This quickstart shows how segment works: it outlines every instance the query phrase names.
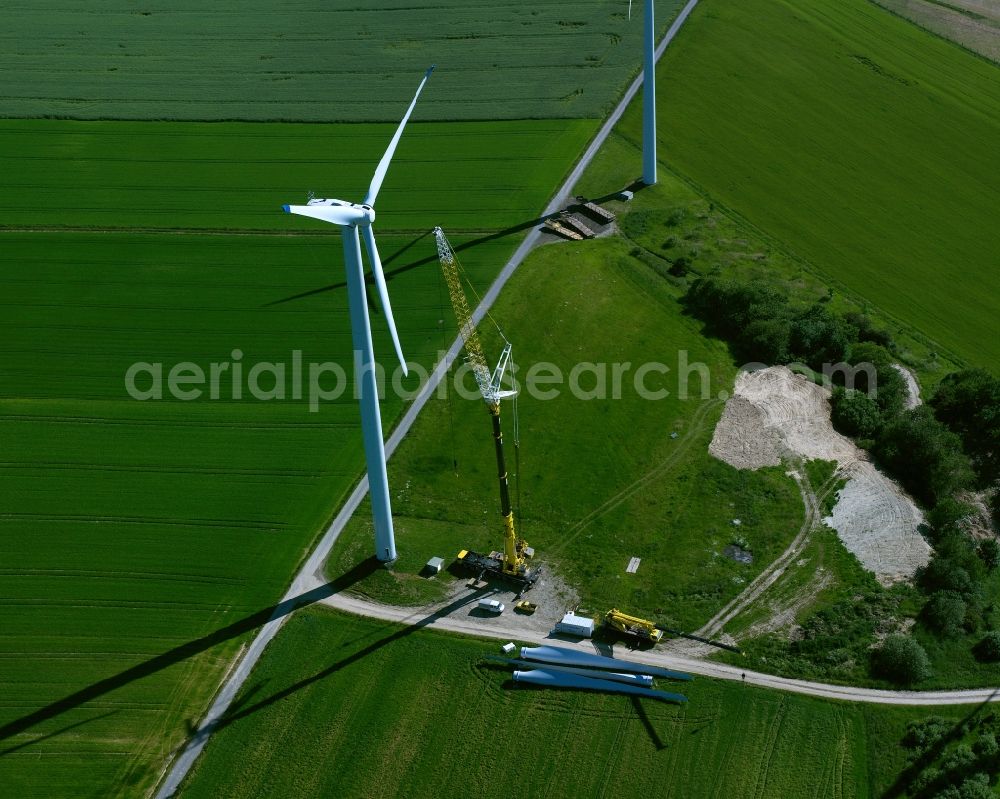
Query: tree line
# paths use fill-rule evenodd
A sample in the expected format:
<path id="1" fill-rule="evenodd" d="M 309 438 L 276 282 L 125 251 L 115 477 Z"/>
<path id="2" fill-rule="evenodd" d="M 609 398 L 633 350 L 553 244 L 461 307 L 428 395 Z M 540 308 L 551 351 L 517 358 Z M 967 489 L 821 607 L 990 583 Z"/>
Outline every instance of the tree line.
<path id="1" fill-rule="evenodd" d="M 961 635 L 981 636 L 973 651 L 982 660 L 1000 661 L 1000 632 L 990 629 L 993 598 L 986 589 L 987 576 L 1000 565 L 1000 549 L 996 537 L 973 537 L 965 523 L 975 510 L 955 498 L 961 491 L 994 487 L 1000 477 L 1000 379 L 982 369 L 966 369 L 946 375 L 925 404 L 908 410 L 906 380 L 895 366 L 897 346 L 888 332 L 879 328 L 863 313 L 835 313 L 825 301 L 802 307 L 793 303 L 784 288 L 761 281 L 744 282 L 701 276 L 690 283 L 682 302 L 688 312 L 705 323 L 706 331 L 727 341 L 736 359 L 770 365 L 799 363 L 818 371 L 831 364 L 871 365 L 863 369 L 835 370 L 831 402 L 833 426 L 870 452 L 880 467 L 895 478 L 929 510 L 927 535 L 933 548 L 932 560 L 917 574 L 917 586 L 925 598 L 920 621 L 934 634 L 945 638 Z M 930 675 L 927 655 L 911 636 L 890 635 L 873 655 L 873 672 L 896 682 L 913 683 Z M 999 516 L 995 491 L 992 512 Z"/>

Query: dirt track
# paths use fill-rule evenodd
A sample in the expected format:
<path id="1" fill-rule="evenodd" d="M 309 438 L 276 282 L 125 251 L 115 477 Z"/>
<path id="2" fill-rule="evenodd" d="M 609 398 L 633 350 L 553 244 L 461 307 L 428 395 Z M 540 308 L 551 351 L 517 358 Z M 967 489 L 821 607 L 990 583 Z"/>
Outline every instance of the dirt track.
<path id="1" fill-rule="evenodd" d="M 628 660 L 725 680 L 740 681 L 757 686 L 824 698 L 881 704 L 934 706 L 1000 702 L 1000 688 L 917 692 L 877 690 L 783 678 L 658 649 L 640 651 L 618 651 L 616 655 Z M 508 613 L 492 619 L 492 624 L 486 625 L 470 611 L 468 605 L 463 605 L 449 613 L 441 614 L 430 608 L 416 610 L 379 605 L 343 593 L 324 599 L 323 603 L 343 611 L 397 623 L 497 639 L 499 643 L 507 640 L 524 644 L 550 644 L 593 652 L 596 648 L 591 640 L 576 640 L 559 638 L 530 629 L 515 616 Z"/>
<path id="2" fill-rule="evenodd" d="M 798 558 L 808 542 L 810 533 L 819 522 L 819 502 L 808 481 L 797 472 L 789 472 L 799 487 L 805 509 L 805 517 L 796 536 L 785 551 L 750 583 L 745 589 L 695 633 L 701 637 L 715 639 L 721 636 L 726 625 L 760 598 L 762 594 L 782 576 L 787 568 Z M 710 647 L 691 641 L 677 641 L 674 646 L 690 655 L 704 656 L 713 651 Z"/>

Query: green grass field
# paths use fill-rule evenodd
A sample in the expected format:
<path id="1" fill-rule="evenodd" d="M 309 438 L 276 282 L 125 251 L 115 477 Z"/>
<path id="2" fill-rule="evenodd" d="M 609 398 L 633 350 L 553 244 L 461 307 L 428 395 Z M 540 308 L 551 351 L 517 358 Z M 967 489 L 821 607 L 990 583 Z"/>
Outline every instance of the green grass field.
<path id="1" fill-rule="evenodd" d="M 682 315 L 674 288 L 630 252 L 627 243 L 613 239 L 545 246 L 531 255 L 506 288 L 492 314 L 512 343 L 523 376 L 536 363 L 553 363 L 565 378 L 558 397 L 535 400 L 527 390 L 519 401 L 521 523 L 524 536 L 537 549 L 536 557 L 570 583 L 594 613 L 616 605 L 685 627 L 697 627 L 783 550 L 802 522 L 802 503 L 795 485 L 780 469 L 741 472 L 708 456 L 708 443 L 723 406 L 716 394 L 731 387 L 735 372 L 724 346 L 701 337 L 697 323 Z M 382 599 L 419 602 L 448 583 L 440 579 L 432 587 L 415 575 L 432 554 L 451 559 L 463 547 L 487 552 L 502 545 L 490 422 L 482 402 L 456 395 L 430 402 L 390 463 L 401 558 L 393 574 L 379 571 L 357 588 Z M 331 577 L 344 572 L 368 554 L 371 521 L 359 513 L 327 568 Z M 579 362 L 606 363 L 606 398 L 573 395 L 568 376 Z M 672 370 L 665 376 L 652 374 L 646 382 L 650 389 L 666 389 L 670 396 L 646 400 L 635 389 L 634 372 L 643 363 L 661 362 Z M 738 534 L 749 542 L 756 558 L 752 567 L 729 560 L 720 553 Z M 691 371 L 686 397 L 681 395 L 680 358 L 704 365 L 708 380 Z M 508 460 L 515 471 L 512 410 L 506 407 Z M 616 399 L 612 364 L 629 364 Z M 624 574 L 632 556 L 643 558 L 638 574 Z M 579 380 L 584 390 L 596 389 L 598 380 L 592 374 Z M 735 533 L 731 519 L 740 518 L 743 525 Z"/>
<path id="2" fill-rule="evenodd" d="M 449 0 L 431 3 L 394 0 L 363 4 L 284 3 L 278 11 L 272 3 L 254 0 L 226 9 L 191 3 L 148 2 L 140 6 L 120 0 L 100 0 L 71 8 L 50 0 L 5 10 L 5 28 L 0 37 L 0 116 L 142 119 L 352 121 L 397 120 L 429 64 L 439 65 L 417 112 L 419 119 L 507 119 L 603 116 L 639 65 L 640 15 L 629 23 L 622 0 L 582 0 L 571 6 L 538 4 L 525 0 L 494 6 Z M 657 0 L 658 26 L 664 32 L 682 3 L 678 0 Z"/>
<path id="3" fill-rule="evenodd" d="M 508 671 L 483 662 L 484 655 L 500 651 L 495 643 L 425 631 L 310 609 L 293 617 L 238 698 L 222 729 L 216 733 L 182 793 L 182 797 L 325 796 L 379 797 L 640 796 L 807 798 L 877 797 L 894 783 L 905 762 L 900 744 L 907 721 L 920 715 L 914 710 L 839 704 L 702 679 L 681 687 L 691 701 L 681 708 L 627 697 L 516 687 Z M 961 718 L 969 709 L 949 708 L 942 715 Z"/>
<path id="4" fill-rule="evenodd" d="M 805 259 L 831 283 L 842 286 L 919 330 L 968 362 L 994 369 L 1000 361 L 1000 340 L 993 334 L 1000 311 L 1000 273 L 993 267 L 1000 240 L 994 212 L 1000 203 L 1000 84 L 998 67 L 930 34 L 864 0 L 822 0 L 806 5 L 781 0 L 728 3 L 707 0 L 696 8 L 677 43 L 667 51 L 659 67 L 660 157 L 711 199 L 749 221 L 775 243 Z M 622 126 L 627 136 L 638 141 L 641 117 L 634 106 Z"/>

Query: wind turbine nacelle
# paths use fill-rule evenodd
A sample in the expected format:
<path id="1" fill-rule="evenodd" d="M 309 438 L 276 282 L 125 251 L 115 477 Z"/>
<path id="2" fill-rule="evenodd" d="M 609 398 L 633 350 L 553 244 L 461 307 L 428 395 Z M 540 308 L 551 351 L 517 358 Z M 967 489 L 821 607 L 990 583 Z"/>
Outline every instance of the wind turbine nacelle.
<path id="1" fill-rule="evenodd" d="M 375 218 L 375 212 L 371 205 L 351 203 L 335 199 L 311 198 L 305 206 L 282 206 L 286 213 L 291 213 L 315 218 L 341 225 L 350 225 L 358 227 L 364 227 L 371 226 Z M 332 213 L 323 213 L 324 208 L 330 209 Z"/>

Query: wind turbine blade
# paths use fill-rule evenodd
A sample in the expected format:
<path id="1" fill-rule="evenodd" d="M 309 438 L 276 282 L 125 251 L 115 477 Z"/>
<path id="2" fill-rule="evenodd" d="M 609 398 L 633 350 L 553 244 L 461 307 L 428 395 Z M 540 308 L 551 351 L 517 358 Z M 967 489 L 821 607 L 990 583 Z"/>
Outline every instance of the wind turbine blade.
<path id="1" fill-rule="evenodd" d="M 355 209 L 350 207 L 331 205 L 284 205 L 283 210 L 288 213 L 309 217 L 337 225 L 344 226 L 357 222 L 362 215 Z"/>
<path id="2" fill-rule="evenodd" d="M 373 207 L 396 148 L 406 125 L 413 111 L 420 93 L 435 67 L 433 64 L 427 71 L 417 90 L 409 107 L 398 127 L 392 139 L 375 172 L 367 194 L 364 200 L 365 205 Z"/>
<path id="3" fill-rule="evenodd" d="M 359 228 L 363 237 L 369 257 L 372 272 L 379 295 L 380 301 L 404 376 L 408 375 L 408 369 L 402 351 L 395 324 L 386 283 L 372 228 L 367 225 Z"/>
<path id="4" fill-rule="evenodd" d="M 633 0 L 629 0 L 628 13 L 628 17 L 629 21 L 631 19 L 632 1 Z"/>

